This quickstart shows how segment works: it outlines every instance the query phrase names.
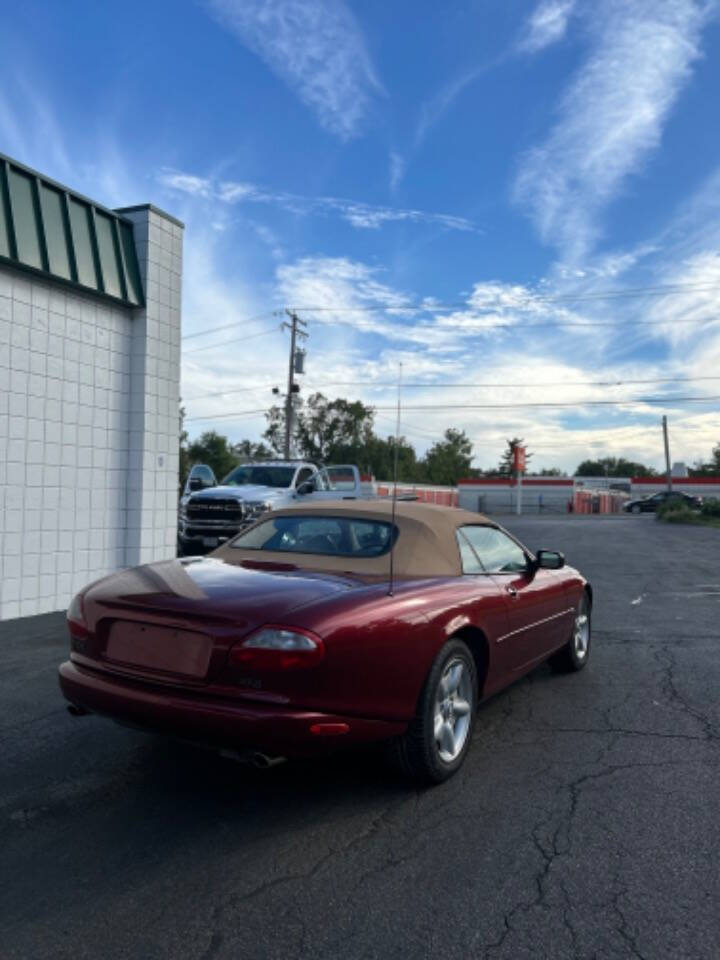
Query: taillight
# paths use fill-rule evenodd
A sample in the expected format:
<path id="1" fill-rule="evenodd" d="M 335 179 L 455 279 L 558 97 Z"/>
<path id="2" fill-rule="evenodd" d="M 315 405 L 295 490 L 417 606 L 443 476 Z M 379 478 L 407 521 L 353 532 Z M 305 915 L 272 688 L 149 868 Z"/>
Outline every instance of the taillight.
<path id="1" fill-rule="evenodd" d="M 258 630 L 249 637 L 233 646 L 229 654 L 230 664 L 250 669 L 267 670 L 282 670 L 309 667 L 319 663 L 324 657 L 324 645 L 322 639 L 309 631 L 290 629 L 278 626 L 268 625 Z"/>
<path id="2" fill-rule="evenodd" d="M 83 639 L 87 637 L 89 632 L 84 615 L 82 594 L 80 593 L 73 598 L 67 611 L 67 621 L 70 634 L 75 639 Z"/>

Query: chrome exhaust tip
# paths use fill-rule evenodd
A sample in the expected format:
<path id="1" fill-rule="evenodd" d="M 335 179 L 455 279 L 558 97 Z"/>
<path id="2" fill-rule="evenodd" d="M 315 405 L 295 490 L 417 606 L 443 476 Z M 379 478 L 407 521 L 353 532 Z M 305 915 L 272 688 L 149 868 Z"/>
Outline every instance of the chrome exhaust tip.
<path id="1" fill-rule="evenodd" d="M 79 717 L 89 715 L 90 711 L 80 706 L 73 704 L 67 705 L 67 709 L 70 714 L 75 717 Z"/>
<path id="2" fill-rule="evenodd" d="M 254 752 L 251 758 L 251 762 L 257 767 L 261 769 L 268 769 L 286 762 L 286 758 L 282 756 L 269 756 L 259 752 Z"/>
<path id="3" fill-rule="evenodd" d="M 283 763 L 287 760 L 285 756 L 269 756 L 259 751 L 245 750 L 240 751 L 232 749 L 224 748 L 219 751 L 220 755 L 227 759 L 242 763 L 249 763 L 260 769 L 267 769 Z"/>

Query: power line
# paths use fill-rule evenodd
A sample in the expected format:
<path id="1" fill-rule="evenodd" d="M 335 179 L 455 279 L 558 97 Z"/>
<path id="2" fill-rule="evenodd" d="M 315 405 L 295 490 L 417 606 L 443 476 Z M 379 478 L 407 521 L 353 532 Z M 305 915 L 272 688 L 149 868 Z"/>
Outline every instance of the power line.
<path id="1" fill-rule="evenodd" d="M 184 396 L 184 402 L 189 402 L 199 400 L 243 393 L 258 392 L 262 390 L 271 389 L 278 384 L 275 383 L 267 383 L 269 384 L 242 388 L 236 388 L 228 390 L 199 395 L 189 396 Z"/>
<path id="2" fill-rule="evenodd" d="M 220 348 L 230 344 L 241 342 L 261 337 L 280 330 L 280 326 L 274 326 L 244 337 L 236 338 L 205 346 L 196 348 L 183 352 L 183 356 L 197 352 L 210 350 Z"/>
<path id="3" fill-rule="evenodd" d="M 518 402 L 494 404 L 470 404 L 422 405 L 406 406 L 404 410 L 430 412 L 444 410 L 461 410 L 465 411 L 487 409 L 538 408 L 576 408 L 590 406 L 624 406 L 643 403 L 652 404 L 695 403 L 714 403 L 720 400 L 720 395 L 704 397 L 680 397 L 676 396 L 660 397 L 642 397 L 619 400 L 579 400 L 572 402 Z M 186 418 L 186 420 L 219 420 L 265 412 L 265 410 L 239 411 L 201 417 Z M 379 406 L 374 408 L 377 411 L 391 411 L 395 408 L 389 406 Z"/>
<path id="4" fill-rule="evenodd" d="M 402 425 L 402 433 L 421 437 L 428 439 L 436 440 L 440 438 L 437 432 L 433 432 L 425 431 L 410 424 L 405 421 Z M 392 423 L 394 426 L 394 422 L 391 417 L 390 417 L 379 414 L 376 419 L 384 421 L 386 423 Z"/>
<path id="5" fill-rule="evenodd" d="M 704 376 L 700 377 L 678 377 L 638 379 L 583 381 L 538 381 L 531 383 L 514 383 L 496 382 L 492 383 L 472 382 L 412 382 L 403 384 L 403 388 L 444 388 L 529 388 L 549 386 L 605 386 L 638 385 L 642 384 L 711 381 L 720 381 L 720 376 Z M 330 381 L 321 385 L 325 387 L 338 386 L 390 387 L 397 386 L 391 382 L 361 380 L 363 381 Z M 309 389 L 315 389 L 308 385 Z"/>
<path id="6" fill-rule="evenodd" d="M 411 382 L 403 384 L 403 389 L 410 388 L 452 389 L 456 388 L 499 389 L 510 388 L 514 389 L 553 386 L 601 386 L 605 387 L 662 383 L 677 383 L 711 381 L 720 381 L 720 376 L 703 376 L 701 377 L 679 377 L 588 381 L 540 381 L 529 383 L 427 382 Z M 341 386 L 360 386 L 368 388 L 385 388 L 396 387 L 396 383 L 380 381 L 358 380 L 360 381 L 329 381 L 313 386 L 307 385 L 308 389 L 317 390 Z M 184 398 L 187 402 L 267 389 L 271 389 L 274 384 L 269 383 L 264 385 L 219 391 Z"/>
<path id="7" fill-rule="evenodd" d="M 518 402 L 495 404 L 442 404 L 406 406 L 405 410 L 424 411 L 450 410 L 454 409 L 467 410 L 490 409 L 527 408 L 550 408 L 596 406 L 623 406 L 642 403 L 657 404 L 686 402 L 711 403 L 720 400 L 720 395 L 704 397 L 680 397 L 676 396 L 658 397 L 641 397 L 618 400 L 579 400 L 572 402 Z M 374 409 L 388 411 L 394 409 L 389 406 L 382 407 L 378 406 Z"/>
<path id="8" fill-rule="evenodd" d="M 589 293 L 547 295 L 531 293 L 525 296 L 513 298 L 511 302 L 503 302 L 500 296 L 481 307 L 475 306 L 469 300 L 447 303 L 428 301 L 422 304 L 402 303 L 386 304 L 378 306 L 367 305 L 350 307 L 343 305 L 338 307 L 330 305 L 308 306 L 292 306 L 287 309 L 310 311 L 373 312 L 392 310 L 401 311 L 429 312 L 462 309 L 487 309 L 494 305 L 509 308 L 516 307 L 523 304 L 532 305 L 540 303 L 570 303 L 622 299 L 628 297 L 662 296 L 686 292 L 709 292 L 720 288 L 720 283 L 689 283 L 687 284 L 653 285 L 645 287 L 623 289 L 612 291 L 600 291 Z"/>
<path id="9" fill-rule="evenodd" d="M 631 443 L 636 439 L 647 436 L 647 428 L 635 428 L 624 426 L 618 426 L 603 430 L 605 434 L 612 433 L 614 444 Z M 556 443 L 540 444 L 532 444 L 532 450 L 548 450 L 557 451 L 559 447 L 566 448 L 584 448 L 602 441 L 592 437 L 593 430 L 587 429 L 588 437 L 585 441 L 569 443 L 564 439 L 558 438 Z M 436 441 L 444 439 L 441 430 L 433 432 L 427 431 L 405 421 L 403 425 L 403 433 L 408 435 Z M 503 443 L 505 434 L 489 435 L 484 428 L 481 434 L 492 443 Z M 389 424 L 394 423 L 393 419 L 389 416 L 377 415 L 377 419 Z M 602 442 L 606 441 L 604 436 Z"/>
<path id="10" fill-rule="evenodd" d="M 254 315 L 241 321 L 237 321 L 194 333 L 184 335 L 181 339 L 185 340 L 199 337 L 254 322 L 259 319 L 263 319 L 268 316 L 278 316 L 283 311 L 273 310 Z"/>
<path id="11" fill-rule="evenodd" d="M 689 318 L 685 317 L 668 320 L 656 320 L 626 319 L 619 321 L 578 321 L 558 319 L 551 321 L 496 323 L 489 323 L 484 325 L 470 326 L 456 325 L 454 328 L 428 324 L 423 329 L 427 331 L 436 329 L 461 331 L 470 335 L 477 335 L 490 331 L 509 329 L 574 328 L 622 328 L 634 326 L 674 326 L 678 325 L 711 323 L 715 322 L 716 318 L 708 319 Z M 314 322 L 324 325 L 350 325 L 351 321 L 338 319 L 330 320 L 325 320 L 314 318 Z M 338 313 L 353 312 L 353 308 L 333 310 Z M 465 307 L 470 312 L 480 312 L 477 308 Z M 306 312 L 314 308 L 304 308 Z M 363 328 L 358 328 L 359 332 L 363 332 Z"/>
<path id="12" fill-rule="evenodd" d="M 660 285 L 612 291 L 599 291 L 595 293 L 555 295 L 532 294 L 518 298 L 509 303 L 503 303 L 499 296 L 494 302 L 478 306 L 466 301 L 453 303 L 429 302 L 422 304 L 389 304 L 377 306 L 332 306 L 293 307 L 288 309 L 300 311 L 351 313 L 349 312 L 380 312 L 394 310 L 412 311 L 416 313 L 427 313 L 459 309 L 475 311 L 497 308 L 510 309 L 517 308 L 523 305 L 588 302 L 647 296 L 661 296 L 685 292 L 709 292 L 720 288 L 720 284 L 676 284 L 674 285 Z M 180 339 L 186 340 L 245 325 L 268 316 L 281 316 L 284 310 L 278 309 L 263 312 L 244 319 L 205 330 L 185 335 Z"/>
<path id="13" fill-rule="evenodd" d="M 265 414 L 267 411 L 267 407 L 254 410 L 236 412 L 229 414 L 224 414 L 212 416 L 201 416 L 185 417 L 183 422 L 201 421 L 205 421 L 229 418 L 232 417 L 242 417 L 260 414 Z"/>

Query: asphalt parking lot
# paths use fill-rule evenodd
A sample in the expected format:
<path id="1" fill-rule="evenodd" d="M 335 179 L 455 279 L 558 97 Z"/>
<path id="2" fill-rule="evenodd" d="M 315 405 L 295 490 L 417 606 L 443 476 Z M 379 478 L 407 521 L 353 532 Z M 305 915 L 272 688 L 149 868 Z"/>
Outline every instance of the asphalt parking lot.
<path id="1" fill-rule="evenodd" d="M 481 707 L 472 751 L 460 775 L 440 787 L 419 792 L 386 772 L 371 753 L 257 771 L 204 752 L 124 729 L 95 717 L 70 718 L 56 689 L 55 668 L 67 651 L 62 615 L 49 615 L 0 625 L 0 953 L 5 960 L 105 958 L 214 958 L 440 958 L 713 960 L 720 955 L 720 697 L 720 529 L 661 525 L 652 516 L 512 518 L 506 525 L 531 547 L 559 548 L 592 580 L 596 599 L 591 663 L 583 674 L 557 677 L 544 667 Z"/>

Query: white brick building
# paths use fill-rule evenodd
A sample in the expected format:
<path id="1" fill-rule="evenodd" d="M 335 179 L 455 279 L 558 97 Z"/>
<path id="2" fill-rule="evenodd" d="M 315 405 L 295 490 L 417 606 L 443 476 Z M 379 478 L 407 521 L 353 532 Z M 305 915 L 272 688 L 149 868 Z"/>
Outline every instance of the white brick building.
<path id="1" fill-rule="evenodd" d="M 183 224 L 149 205 L 110 211 L 0 155 L 0 619 L 63 609 L 77 589 L 115 569 L 174 555 L 176 533 L 182 248 Z"/>

